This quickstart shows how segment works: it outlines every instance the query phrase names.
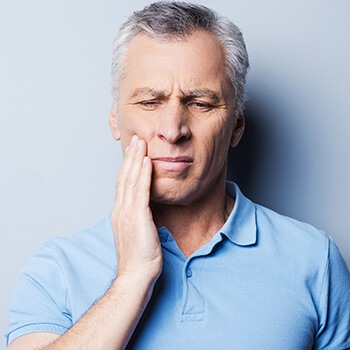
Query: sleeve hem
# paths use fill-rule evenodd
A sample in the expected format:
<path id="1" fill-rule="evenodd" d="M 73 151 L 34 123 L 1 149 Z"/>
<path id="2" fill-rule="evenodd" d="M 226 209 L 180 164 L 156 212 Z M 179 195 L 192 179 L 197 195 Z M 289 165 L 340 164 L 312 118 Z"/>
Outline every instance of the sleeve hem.
<path id="1" fill-rule="evenodd" d="M 6 346 L 9 346 L 10 343 L 17 338 L 24 335 L 36 332 L 46 332 L 55 333 L 61 335 L 65 333 L 68 329 L 67 327 L 61 325 L 50 323 L 33 323 L 35 324 L 30 324 L 20 327 L 9 332 L 6 336 Z"/>

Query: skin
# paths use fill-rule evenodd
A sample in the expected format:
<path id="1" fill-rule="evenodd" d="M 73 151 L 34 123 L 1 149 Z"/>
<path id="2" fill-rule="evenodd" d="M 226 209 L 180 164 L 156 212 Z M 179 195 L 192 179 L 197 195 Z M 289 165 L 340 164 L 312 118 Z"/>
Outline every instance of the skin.
<path id="1" fill-rule="evenodd" d="M 120 95 L 118 107 L 112 106 L 109 122 L 114 138 L 121 141 L 123 151 L 134 134 L 146 142 L 146 156 L 152 160 L 153 169 L 151 193 L 151 207 L 156 227 L 166 226 L 172 233 L 184 255 L 188 256 L 202 245 L 206 243 L 225 221 L 233 206 L 233 201 L 225 196 L 226 161 L 228 149 L 237 145 L 244 131 L 244 120 L 242 115 L 235 115 L 235 103 L 232 90 L 226 79 L 223 63 L 225 59 L 224 50 L 217 39 L 205 31 L 199 30 L 184 40 L 164 41 L 155 40 L 145 35 L 139 35 L 130 43 L 126 58 L 125 73 L 120 85 Z M 184 226 L 190 231 L 195 231 L 199 235 L 189 237 L 186 232 L 182 232 Z M 199 220 L 194 220 L 194 214 Z"/>
<path id="2" fill-rule="evenodd" d="M 224 52 L 218 40 L 205 31 L 196 31 L 184 40 L 161 42 L 140 34 L 130 42 L 125 63 L 125 73 L 120 85 L 120 98 L 118 106 L 112 105 L 109 121 L 114 138 L 121 141 L 124 157 L 124 161 L 117 179 L 116 199 L 112 219 L 118 262 L 118 273 L 112 286 L 100 300 L 92 306 L 80 320 L 62 336 L 49 333 L 34 333 L 22 336 L 11 343 L 9 350 L 34 349 L 121 349 L 125 348 L 152 294 L 154 286 L 162 270 L 162 253 L 157 231 L 157 227 L 165 225 L 172 233 L 186 258 L 209 240 L 223 224 L 233 207 L 233 199 L 225 195 L 226 160 L 228 148 L 238 144 L 244 130 L 244 118 L 240 115 L 236 115 L 233 95 L 224 73 Z"/>
<path id="3" fill-rule="evenodd" d="M 223 66 L 225 59 L 224 52 L 218 40 L 204 31 L 198 31 L 185 41 L 161 42 L 151 39 L 145 35 L 139 35 L 130 44 L 126 58 L 125 75 L 120 85 L 119 109 L 113 110 L 109 120 L 114 138 L 121 141 L 123 150 L 129 144 L 132 136 L 137 135 L 147 143 L 147 156 L 153 159 L 152 200 L 164 204 L 172 204 L 187 205 L 199 199 L 209 189 L 217 185 L 217 179 L 224 168 L 229 146 L 235 147 L 240 138 L 242 130 L 234 130 L 236 119 L 234 113 L 234 99 L 231 88 L 227 82 Z M 189 158 L 192 162 L 186 164 L 170 164 L 155 159 L 166 157 L 183 157 Z"/>

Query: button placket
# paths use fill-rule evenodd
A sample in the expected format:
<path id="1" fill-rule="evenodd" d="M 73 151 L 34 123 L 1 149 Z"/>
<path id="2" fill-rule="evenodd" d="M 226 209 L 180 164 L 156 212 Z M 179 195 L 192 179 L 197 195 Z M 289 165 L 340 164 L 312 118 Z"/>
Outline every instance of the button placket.
<path id="1" fill-rule="evenodd" d="M 197 264 L 194 272 L 194 263 L 191 258 L 185 265 L 183 272 L 183 294 L 182 317 L 181 322 L 195 322 L 204 320 L 204 301 L 203 297 L 201 293 L 201 275 L 200 270 L 202 269 L 197 269 Z M 189 266 L 192 265 L 192 268 Z"/>

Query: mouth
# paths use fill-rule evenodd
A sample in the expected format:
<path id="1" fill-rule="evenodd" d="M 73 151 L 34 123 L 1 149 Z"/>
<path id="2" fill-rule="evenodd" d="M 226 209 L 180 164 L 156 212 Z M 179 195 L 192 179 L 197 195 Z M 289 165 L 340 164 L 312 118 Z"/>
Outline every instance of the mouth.
<path id="1" fill-rule="evenodd" d="M 156 168 L 160 168 L 164 170 L 176 172 L 182 171 L 190 167 L 193 163 L 193 159 L 189 157 L 183 156 L 179 156 L 181 157 L 158 157 L 152 158 L 152 163 Z"/>

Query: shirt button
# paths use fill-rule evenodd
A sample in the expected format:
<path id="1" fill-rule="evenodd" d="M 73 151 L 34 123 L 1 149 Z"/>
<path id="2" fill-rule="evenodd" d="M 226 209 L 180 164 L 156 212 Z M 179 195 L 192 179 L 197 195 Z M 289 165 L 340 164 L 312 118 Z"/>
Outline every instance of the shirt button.
<path id="1" fill-rule="evenodd" d="M 191 268 L 188 268 L 186 271 L 186 275 L 187 277 L 191 277 L 193 273 L 192 272 Z"/>
<path id="2" fill-rule="evenodd" d="M 164 235 L 160 235 L 160 241 L 162 242 L 166 242 L 167 241 L 167 237 Z"/>

